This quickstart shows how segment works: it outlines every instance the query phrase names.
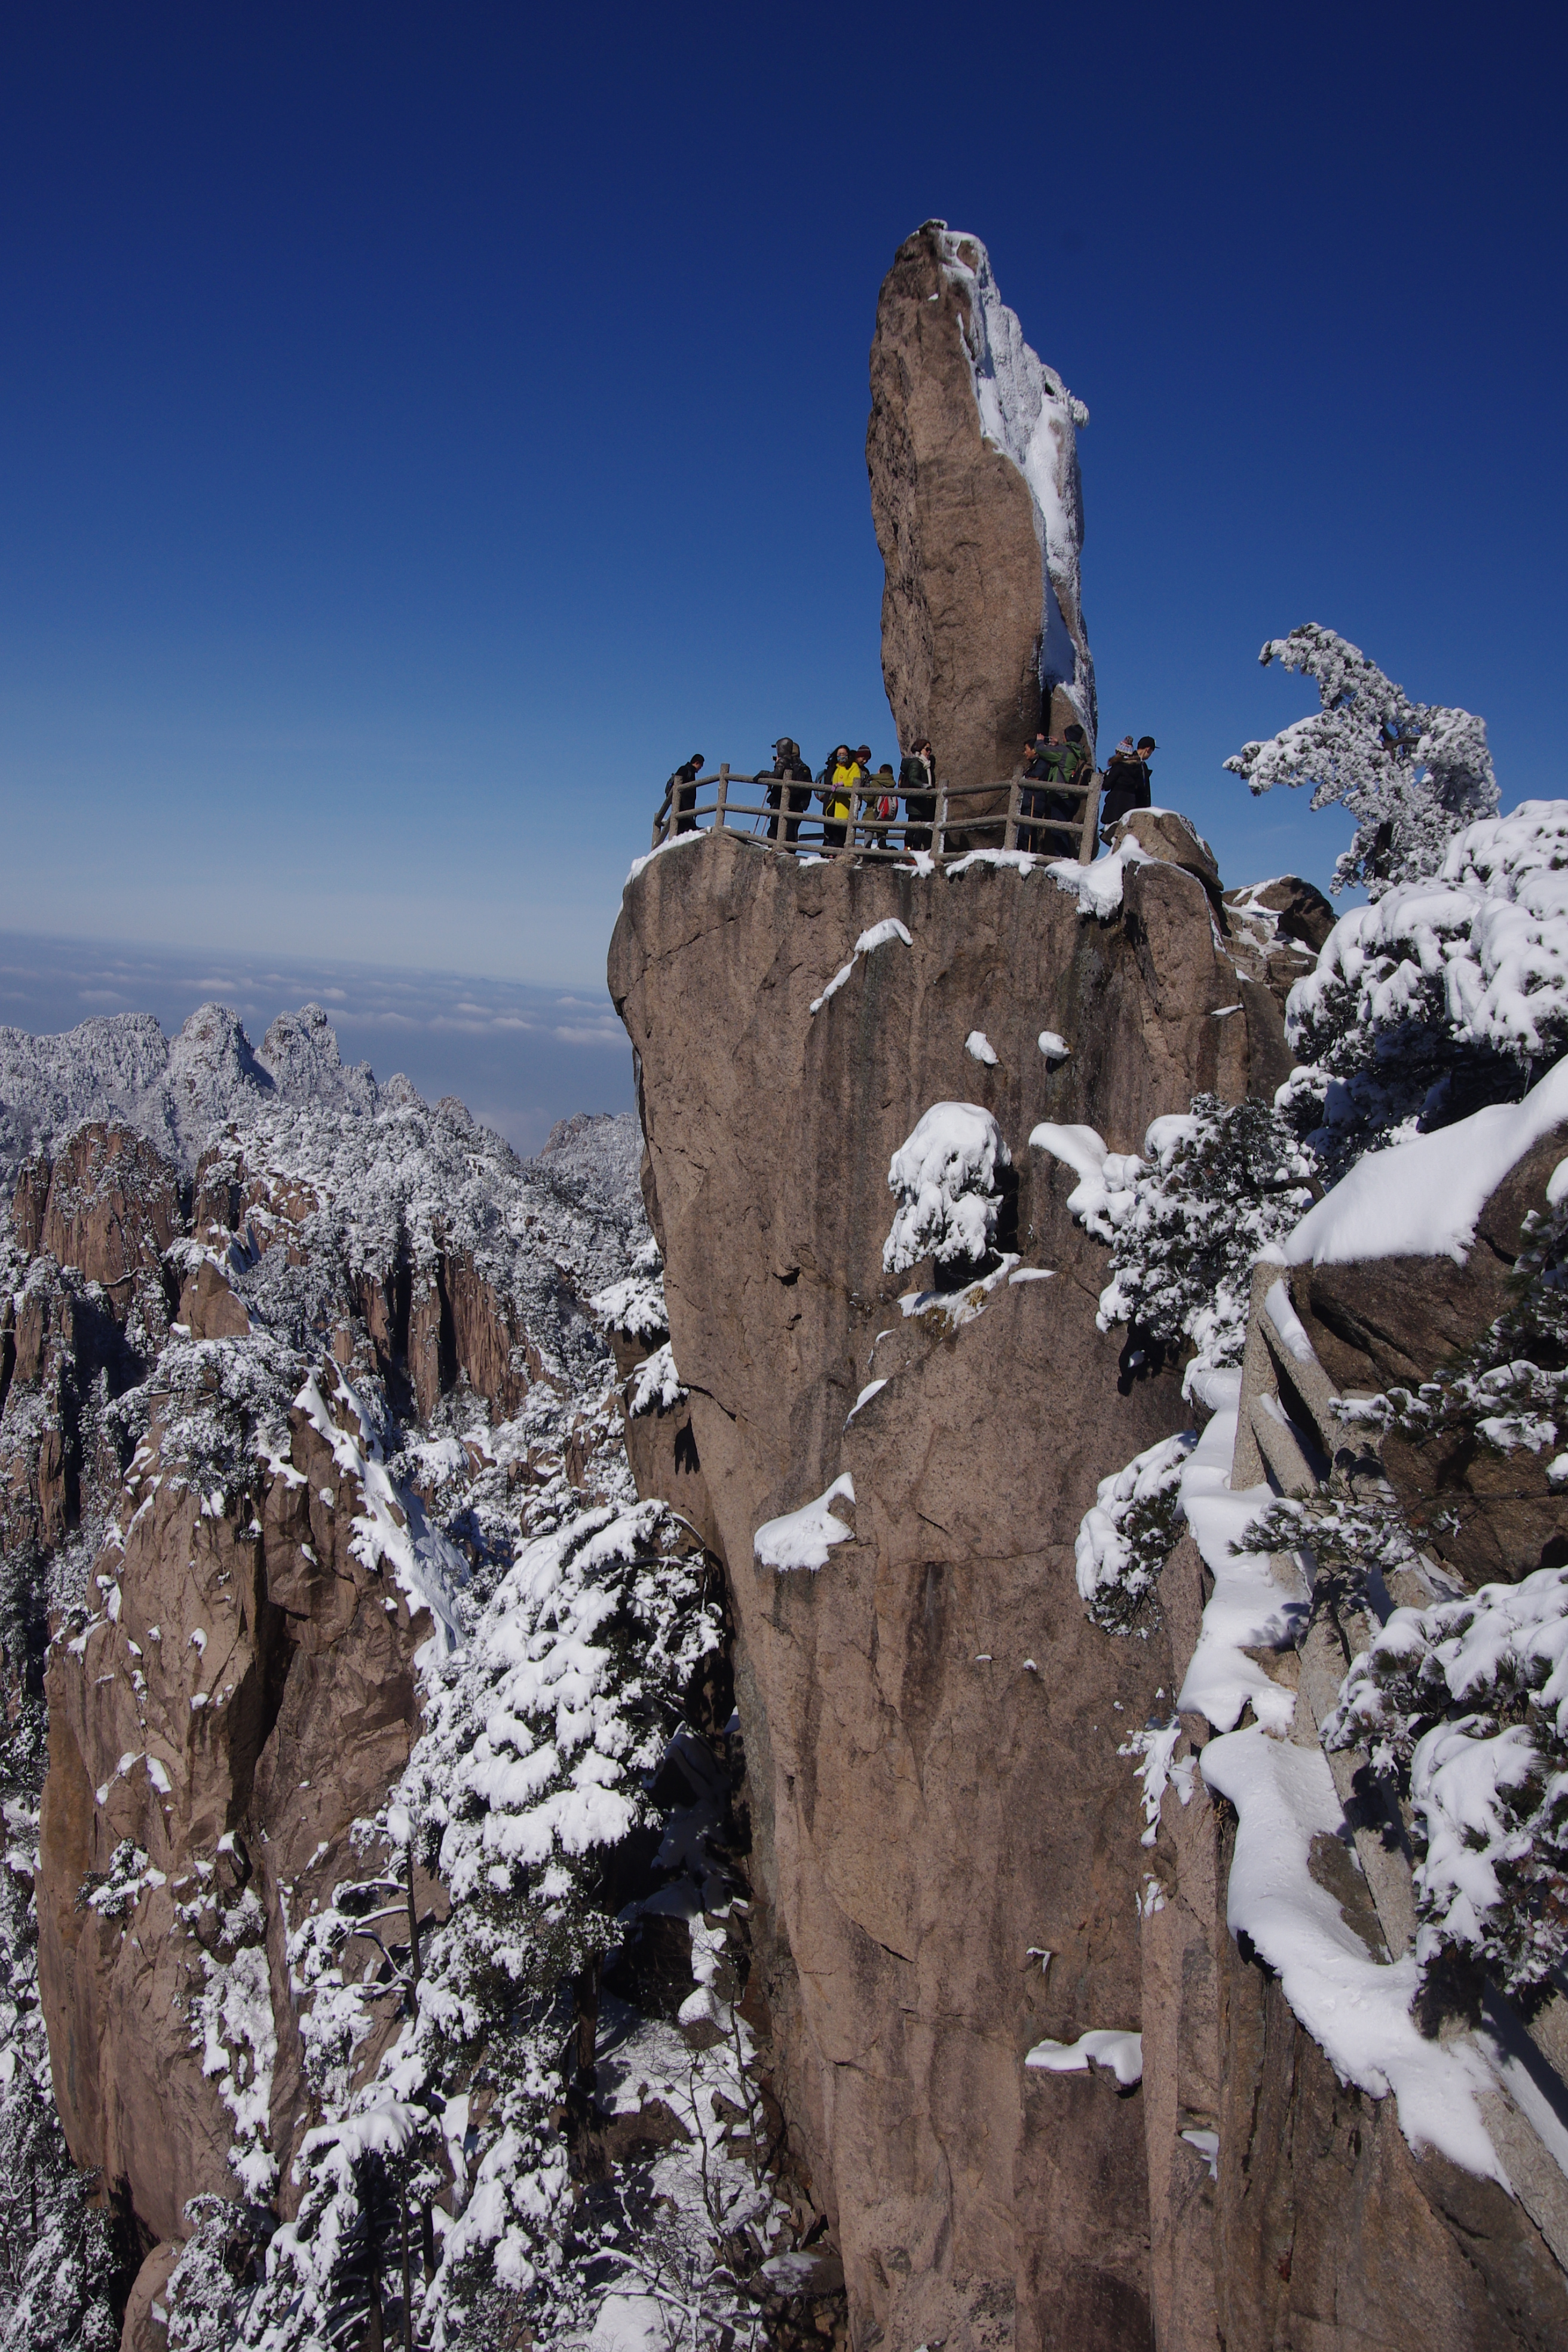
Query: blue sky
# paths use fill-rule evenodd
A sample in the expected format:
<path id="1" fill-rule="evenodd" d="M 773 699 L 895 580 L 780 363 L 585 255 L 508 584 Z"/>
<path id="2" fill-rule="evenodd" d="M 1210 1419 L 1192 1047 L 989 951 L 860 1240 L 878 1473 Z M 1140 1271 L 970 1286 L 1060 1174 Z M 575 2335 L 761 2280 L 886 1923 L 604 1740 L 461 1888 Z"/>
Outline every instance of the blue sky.
<path id="1" fill-rule="evenodd" d="M 625 872 L 669 766 L 695 746 L 748 766 L 786 729 L 816 752 L 846 731 L 893 750 L 877 654 L 880 581 L 864 472 L 867 359 L 879 282 L 900 238 L 932 213 L 981 236 L 1030 340 L 1086 402 L 1084 593 L 1106 730 L 1160 737 L 1159 790 L 1210 834 L 1229 880 L 1294 867 L 1324 880 L 1349 827 L 1279 796 L 1254 804 L 1220 761 L 1308 707 L 1309 688 L 1255 663 L 1261 639 L 1310 617 L 1342 629 L 1418 697 L 1487 715 L 1505 800 L 1556 792 L 1563 532 L 1562 16 L 1503 7 L 1020 9 L 542 10 L 484 6 L 23 4 L 0 29 L 0 926 L 310 970 L 334 960 L 595 992 Z"/>

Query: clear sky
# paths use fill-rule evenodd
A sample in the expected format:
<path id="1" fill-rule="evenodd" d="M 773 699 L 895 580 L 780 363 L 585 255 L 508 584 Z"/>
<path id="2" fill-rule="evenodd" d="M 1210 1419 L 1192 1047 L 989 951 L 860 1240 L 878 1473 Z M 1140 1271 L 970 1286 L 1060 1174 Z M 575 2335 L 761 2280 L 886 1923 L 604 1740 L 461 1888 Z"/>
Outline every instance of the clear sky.
<path id="1" fill-rule="evenodd" d="M 623 877 L 668 769 L 694 747 L 749 768 L 787 730 L 816 757 L 844 732 L 893 751 L 877 653 L 880 583 L 863 463 L 868 348 L 879 282 L 902 236 L 932 214 L 981 236 L 1029 339 L 1086 402 L 1084 591 L 1106 734 L 1156 733 L 1158 796 L 1195 817 L 1236 881 L 1292 866 L 1324 880 L 1349 825 L 1280 796 L 1255 804 L 1220 761 L 1308 707 L 1310 688 L 1255 662 L 1262 638 L 1313 618 L 1352 636 L 1414 694 L 1486 714 L 1506 802 L 1562 790 L 1563 17 L 1537 6 L 953 8 L 542 8 L 14 0 L 0 28 L 0 923 L 11 930 L 317 963 L 332 958 L 596 992 Z"/>

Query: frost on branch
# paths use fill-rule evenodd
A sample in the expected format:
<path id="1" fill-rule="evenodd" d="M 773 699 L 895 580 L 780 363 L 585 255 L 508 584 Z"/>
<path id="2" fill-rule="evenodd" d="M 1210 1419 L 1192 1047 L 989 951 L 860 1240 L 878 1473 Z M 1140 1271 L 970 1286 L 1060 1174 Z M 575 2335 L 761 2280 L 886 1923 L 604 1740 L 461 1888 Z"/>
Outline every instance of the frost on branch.
<path id="1" fill-rule="evenodd" d="M 1511 1990 L 1542 1984 L 1568 1955 L 1568 1570 L 1552 1568 L 1424 1610 L 1398 1609 L 1345 1676 L 1339 1708 L 1324 1727 L 1331 1746 L 1372 1745 L 1375 1765 L 1400 1773 L 1408 1790 L 1416 1847 L 1417 1958 L 1425 1973 L 1453 1959 L 1497 1972 Z"/>
<path id="2" fill-rule="evenodd" d="M 630 1419 L 669 1410 L 685 1399 L 689 1392 L 680 1381 L 668 1339 L 634 1370 L 628 1384 L 626 1408 Z"/>
<path id="3" fill-rule="evenodd" d="M 1078 1585 L 1089 1618 L 1104 1630 L 1117 1633 L 1149 1631 L 1152 1621 L 1150 1604 L 1162 1570 L 1179 1537 L 1182 1524 L 1179 1486 L 1182 1471 L 1196 1440 L 1190 1430 L 1159 1442 L 1099 1484 L 1096 1502 L 1081 1520 L 1075 1544 Z"/>
<path id="4" fill-rule="evenodd" d="M 1499 795 L 1483 719 L 1461 709 L 1415 703 L 1361 651 L 1330 630 L 1310 623 L 1265 645 L 1258 658 L 1310 677 L 1320 691 L 1321 709 L 1288 726 L 1268 742 L 1250 741 L 1224 763 L 1258 795 L 1278 784 L 1311 785 L 1313 810 L 1342 803 L 1358 823 L 1351 848 L 1337 860 L 1332 889 L 1363 884 L 1374 898 L 1390 887 L 1436 872 L 1456 831 L 1497 811 Z"/>
<path id="5" fill-rule="evenodd" d="M 1116 1221 L 1111 1238 L 1111 1278 L 1100 1295 L 1097 1321 L 1101 1331 L 1121 1322 L 1173 1352 L 1191 1346 L 1197 1370 L 1239 1363 L 1245 1341 L 1251 1266 L 1264 1247 L 1281 1239 L 1310 1204 L 1311 1162 L 1277 1112 L 1254 1100 L 1230 1106 L 1207 1094 L 1194 1097 L 1191 1114 L 1154 1120 L 1144 1141 L 1148 1160 L 1133 1179 L 1131 1204 Z"/>
<path id="6" fill-rule="evenodd" d="M 993 1114 L 973 1104 L 947 1102 L 932 1105 L 892 1159 L 887 1182 L 901 1200 L 883 1249 L 884 1271 L 900 1274 L 932 1256 L 938 1267 L 978 1264 L 991 1249 L 1002 1202 L 995 1180 L 997 1169 L 1010 1167 L 1010 1156 Z"/>
<path id="7" fill-rule="evenodd" d="M 1568 1047 L 1568 803 L 1529 801 L 1510 814 L 1473 824 L 1450 844 L 1439 875 L 1389 889 L 1375 904 L 1348 911 L 1327 940 L 1315 970 L 1292 988 L 1287 1009 L 1288 1035 L 1300 1063 L 1279 1100 L 1330 1172 L 1337 1176 L 1361 1152 L 1458 1119 L 1490 1101 L 1517 1099 Z"/>

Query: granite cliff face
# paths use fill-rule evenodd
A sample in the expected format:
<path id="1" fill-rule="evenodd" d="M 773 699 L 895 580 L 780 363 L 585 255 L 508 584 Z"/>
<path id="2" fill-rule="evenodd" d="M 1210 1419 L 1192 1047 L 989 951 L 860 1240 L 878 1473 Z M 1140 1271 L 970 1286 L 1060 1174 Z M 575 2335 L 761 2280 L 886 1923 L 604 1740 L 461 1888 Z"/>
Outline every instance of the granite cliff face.
<path id="1" fill-rule="evenodd" d="M 842 2251 L 856 2346 L 1157 2347 L 1163 2352 L 1273 2346 L 1545 2347 L 1568 2322 L 1568 2199 L 1540 2116 L 1562 2092 L 1561 2022 L 1513 2030 L 1539 2084 L 1517 2113 L 1494 2087 L 1485 2108 L 1515 2190 L 1404 2136 L 1396 2103 L 1343 2080 L 1226 1908 L 1237 1818 L 1196 1771 L 1210 1725 L 1174 1709 L 1223 1556 L 1176 1543 L 1138 1639 L 1111 1640 L 1089 1622 L 1074 1573 L 1074 1538 L 1100 1478 L 1190 1419 L 1176 1380 L 1125 1330 L 1095 1327 L 1106 1258 L 1066 1205 L 1076 1172 L 1029 1145 L 1034 1123 L 1136 1152 L 1150 1120 L 1208 1095 L 1272 1094 L 1287 1063 L 1279 1007 L 1327 910 L 1293 878 L 1228 895 L 1190 826 L 1155 811 L 1126 828 L 1120 895 L 991 856 L 939 875 L 796 864 L 726 835 L 647 860 L 628 886 L 609 961 L 612 990 L 638 1055 L 649 1214 L 665 1253 L 670 1342 L 736 1619 L 735 1685 L 748 1761 L 753 1927 L 775 2084 L 795 2153 Z M 1469 1266 L 1417 1259 L 1299 1267 L 1295 1305 L 1336 1382 L 1418 1381 L 1489 1321 L 1565 1144 L 1561 1127 L 1521 1160 L 1486 1207 Z M 884 1272 L 889 1161 L 932 1104 L 990 1111 L 1013 1162 L 996 1219 L 996 1271 L 966 1286 Z M 1394 1492 L 1467 1582 L 1563 1558 L 1563 1507 L 1539 1465 L 1475 1461 L 1445 1440 L 1389 1448 Z M 1329 1838 L 1300 1876 L 1332 1890 L 1348 1950 L 1397 1959 L 1356 1860 Z M 1309 1752 L 1347 1655 L 1309 1705 L 1309 1656 L 1275 1634 L 1245 1654 L 1283 1688 Z M 1141 2083 L 1025 2062 L 1093 2032 L 1141 2035 Z M 1132 1777 L 1160 1726 L 1162 1774 Z"/>
<path id="2" fill-rule="evenodd" d="M 796 865 L 725 835 L 653 859 L 629 887 L 610 955 L 610 983 L 639 1058 L 648 1210 L 666 1256 L 670 1335 L 738 1618 L 737 1685 L 755 1838 L 752 1871 L 781 2098 L 843 2252 L 857 2343 L 1123 2347 L 1149 2339 L 1148 2198 L 1140 2109 L 1109 2081 L 1026 2071 L 1032 2043 L 1138 2025 L 1140 1824 L 1112 1729 L 1142 1725 L 1172 1676 L 1165 1642 L 1109 1643 L 1087 1623 L 1074 1583 L 1072 1539 L 1103 1471 L 1184 1423 L 1177 1381 L 1127 1361 L 1093 1322 L 1102 1257 L 1065 1209 L 1072 1175 L 1026 1141 L 1036 1120 L 1094 1126 L 1117 1149 L 1137 1150 L 1149 1121 L 1206 1088 L 1234 1101 L 1275 1070 L 1281 1048 L 1276 1001 L 1230 962 L 1201 877 L 1165 859 L 1129 865 L 1118 919 L 1100 922 L 1047 875 L 980 860 L 951 877 Z M 969 1099 L 994 1113 L 1017 1177 L 1002 1245 L 1023 1261 L 967 1315 L 933 1296 L 911 1312 L 882 1267 L 889 1160 L 931 1103 Z M 784 1573 L 756 1559 L 754 1531 L 848 1475 L 854 1486 L 832 1505 L 849 1530 L 817 1573 Z M 1039 1033 L 1067 1041 L 1066 1059 L 1047 1060 Z M 886 944 L 853 953 L 881 925 Z"/>
<path id="3" fill-rule="evenodd" d="M 1083 526 L 1075 432 L 1089 414 L 1026 343 L 1016 316 L 1001 301 L 984 245 L 933 220 L 903 243 L 881 288 L 870 358 L 871 411 L 867 444 L 873 519 L 887 572 L 882 610 L 882 674 L 901 746 L 929 734 L 942 777 L 964 786 L 991 782 L 1016 772 L 1021 745 L 1040 721 L 1081 721 L 1093 746 L 1097 719 L 1093 669 L 1081 609 L 1079 568 Z"/>

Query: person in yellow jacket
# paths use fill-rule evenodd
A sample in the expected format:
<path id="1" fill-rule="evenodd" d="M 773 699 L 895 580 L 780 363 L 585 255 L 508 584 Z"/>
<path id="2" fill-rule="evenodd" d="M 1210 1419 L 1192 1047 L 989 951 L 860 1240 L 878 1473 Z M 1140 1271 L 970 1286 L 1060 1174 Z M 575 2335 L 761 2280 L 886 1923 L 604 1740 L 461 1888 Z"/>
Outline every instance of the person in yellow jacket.
<path id="1" fill-rule="evenodd" d="M 848 823 L 853 814 L 853 790 L 864 781 L 864 769 L 847 744 L 839 744 L 822 771 L 817 795 L 824 812 L 823 840 L 825 847 L 843 847 L 847 842 Z"/>

